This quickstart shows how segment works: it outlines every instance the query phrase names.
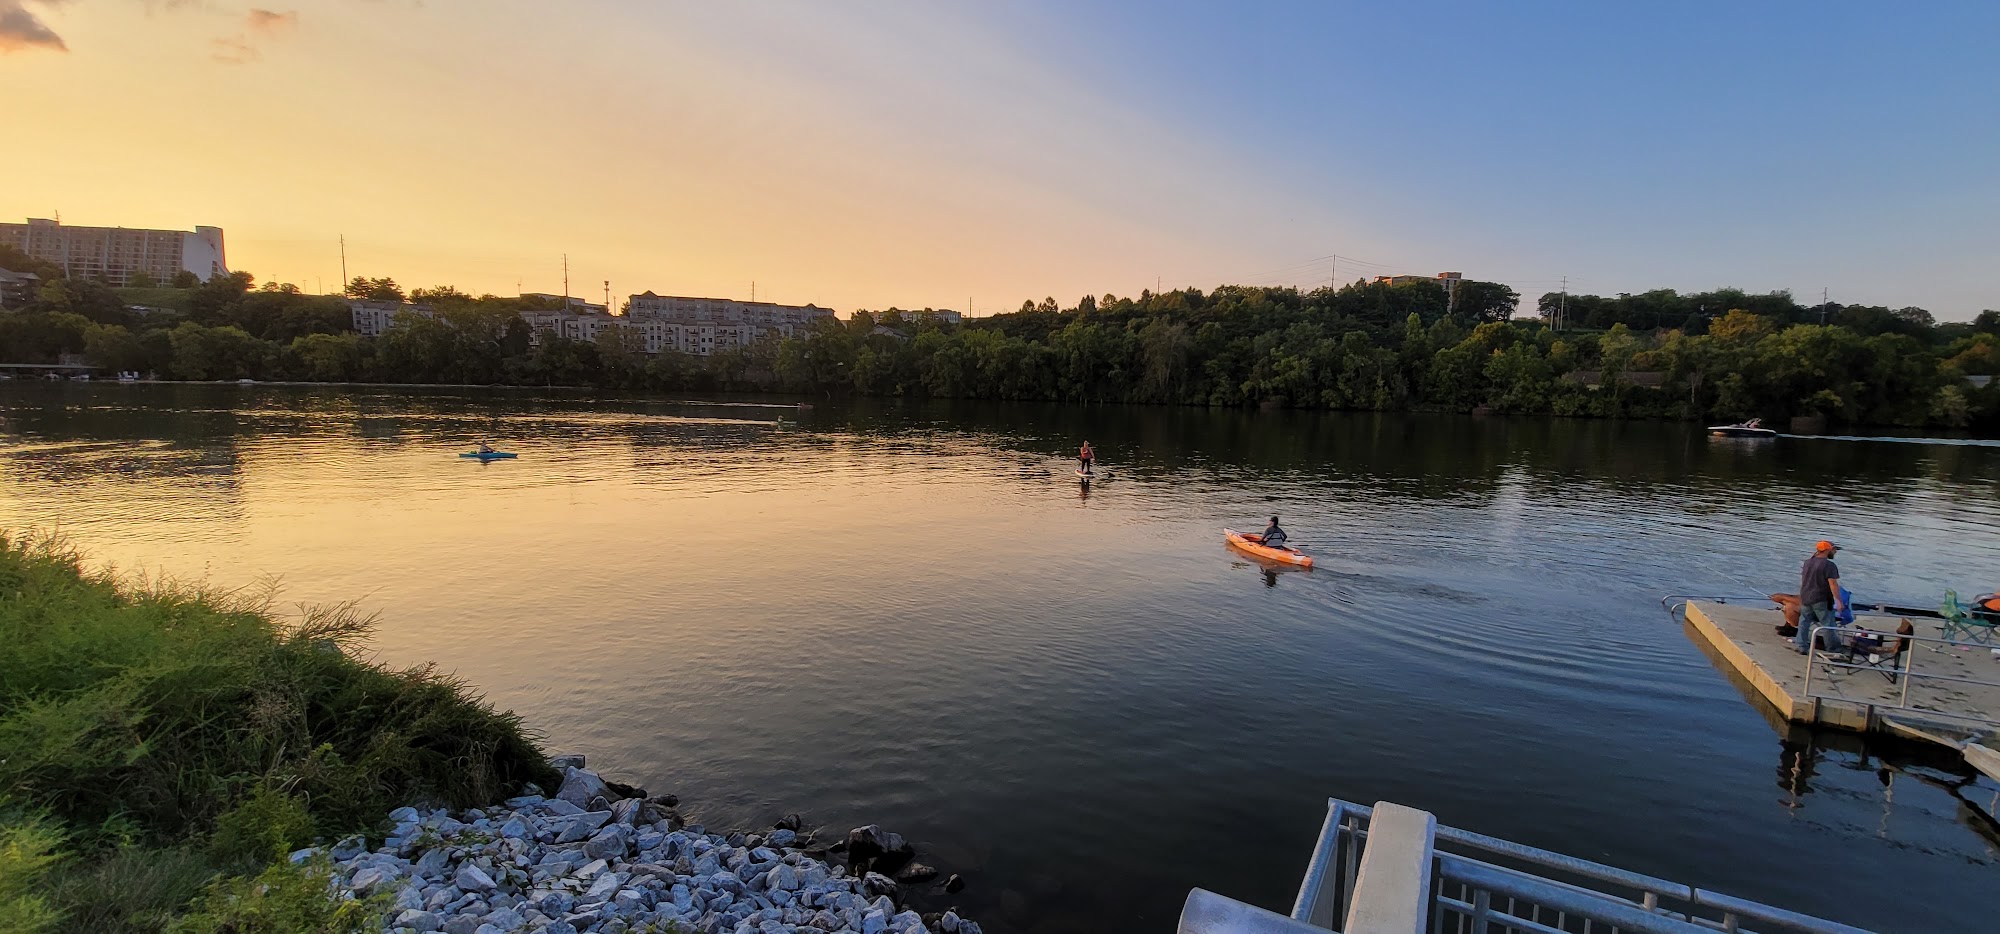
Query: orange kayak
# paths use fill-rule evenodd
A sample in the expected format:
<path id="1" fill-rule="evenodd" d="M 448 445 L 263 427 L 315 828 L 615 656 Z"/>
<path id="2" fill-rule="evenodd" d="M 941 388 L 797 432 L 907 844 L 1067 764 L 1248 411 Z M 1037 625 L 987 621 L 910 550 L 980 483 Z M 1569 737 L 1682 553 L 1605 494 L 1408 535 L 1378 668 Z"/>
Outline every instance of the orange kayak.
<path id="1" fill-rule="evenodd" d="M 1313 566 L 1313 558 L 1289 547 L 1271 547 L 1261 544 L 1261 535 L 1257 533 L 1244 533 L 1225 528 L 1224 533 L 1226 539 L 1231 546 L 1257 557 L 1308 567 Z"/>

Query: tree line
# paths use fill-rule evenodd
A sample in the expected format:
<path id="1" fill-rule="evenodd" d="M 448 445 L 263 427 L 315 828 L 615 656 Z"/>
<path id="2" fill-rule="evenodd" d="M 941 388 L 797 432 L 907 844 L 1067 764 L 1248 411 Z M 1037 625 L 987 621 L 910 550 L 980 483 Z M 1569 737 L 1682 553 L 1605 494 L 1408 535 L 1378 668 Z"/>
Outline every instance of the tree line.
<path id="1" fill-rule="evenodd" d="M 634 333 L 609 328 L 593 343 L 534 333 L 520 316 L 524 300 L 470 295 L 448 286 L 406 292 L 391 279 L 354 279 L 344 291 L 354 298 L 428 303 L 437 317 L 405 316 L 379 339 L 355 334 L 346 301 L 235 273 L 192 285 L 121 289 L 47 274 L 25 258 L 0 249 L 0 267 L 33 270 L 49 279 L 28 307 L 0 317 L 0 360 L 39 363 L 78 353 L 98 367 L 179 378 L 590 386 L 641 391 L 759 391 L 815 394 L 1566 415 L 1710 420 L 1814 418 L 1829 424 L 1945 428 L 2000 435 L 2000 388 L 1966 379 L 2000 373 L 2000 312 L 1986 311 L 1971 323 L 1940 323 L 1925 309 L 1799 304 L 1787 293 L 1653 291 L 1630 296 L 1544 295 L 1536 303 L 1543 316 L 1516 320 L 1519 297 L 1505 285 L 1465 280 L 1451 294 L 1434 282 L 1352 284 L 1312 290 L 1239 286 L 1083 297 L 1067 307 L 1048 297 L 1009 313 L 952 324 L 925 310 L 866 311 L 707 356 L 643 353 Z M 1547 314 L 1559 307 L 1568 326 L 1554 329 Z"/>

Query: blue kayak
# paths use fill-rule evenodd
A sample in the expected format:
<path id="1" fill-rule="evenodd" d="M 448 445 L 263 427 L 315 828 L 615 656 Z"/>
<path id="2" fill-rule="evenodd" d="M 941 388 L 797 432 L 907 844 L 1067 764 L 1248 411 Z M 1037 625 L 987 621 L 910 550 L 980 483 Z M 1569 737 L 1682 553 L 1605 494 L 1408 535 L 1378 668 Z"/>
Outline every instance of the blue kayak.
<path id="1" fill-rule="evenodd" d="M 477 459 L 483 462 L 500 459 L 513 459 L 517 457 L 516 453 L 499 451 L 485 452 L 474 451 L 460 454 L 459 457 Z"/>

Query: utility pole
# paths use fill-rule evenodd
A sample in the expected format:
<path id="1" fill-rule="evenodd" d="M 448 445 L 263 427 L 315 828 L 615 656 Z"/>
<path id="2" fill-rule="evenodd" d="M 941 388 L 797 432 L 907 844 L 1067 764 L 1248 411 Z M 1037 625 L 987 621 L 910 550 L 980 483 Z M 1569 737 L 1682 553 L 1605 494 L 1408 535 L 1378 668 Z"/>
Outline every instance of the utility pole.
<path id="1" fill-rule="evenodd" d="M 610 280 L 604 280 L 604 302 L 607 312 L 611 311 L 610 290 Z"/>
<path id="2" fill-rule="evenodd" d="M 1823 286 L 1822 295 L 1822 302 L 1819 309 L 1820 317 L 1820 323 L 1823 327 L 1826 323 L 1827 318 L 1828 290 Z"/>
<path id="3" fill-rule="evenodd" d="M 341 287 L 344 295 L 349 280 L 344 245 L 344 234 L 340 234 L 340 250 L 342 274 L 341 275 Z"/>
<path id="4" fill-rule="evenodd" d="M 1566 320 L 1567 278 L 1565 274 L 1562 278 L 1561 296 L 1559 300 L 1559 306 L 1556 318 L 1556 330 L 1560 331 Z"/>
<path id="5" fill-rule="evenodd" d="M 756 283 L 754 279 L 751 284 L 751 302 L 755 304 L 756 298 Z"/>
<path id="6" fill-rule="evenodd" d="M 1337 278 L 1338 280 L 1337 267 L 1338 256 L 1331 257 L 1329 291 L 1335 291 L 1338 289 Z"/>

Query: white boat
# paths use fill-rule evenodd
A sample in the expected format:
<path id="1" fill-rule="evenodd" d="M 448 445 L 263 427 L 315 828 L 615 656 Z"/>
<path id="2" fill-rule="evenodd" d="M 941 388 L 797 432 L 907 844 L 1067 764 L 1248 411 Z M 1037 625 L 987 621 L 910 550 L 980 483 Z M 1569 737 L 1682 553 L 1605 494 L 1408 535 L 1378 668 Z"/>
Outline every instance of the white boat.
<path id="1" fill-rule="evenodd" d="M 1775 430 L 1763 427 L 1761 419 L 1754 418 L 1747 421 L 1728 425 L 1710 426 L 1707 430 L 1711 436 L 1720 437 L 1751 438 L 1774 438 L 1778 435 Z"/>

